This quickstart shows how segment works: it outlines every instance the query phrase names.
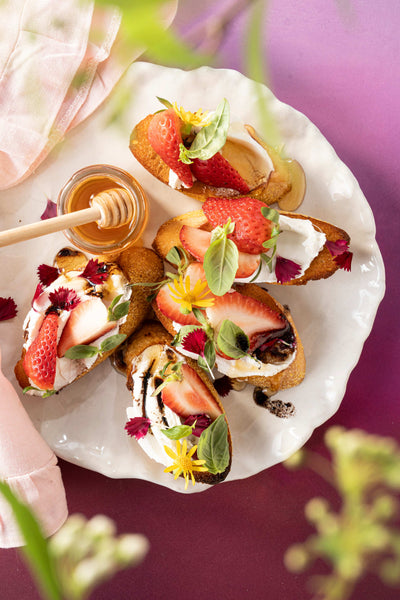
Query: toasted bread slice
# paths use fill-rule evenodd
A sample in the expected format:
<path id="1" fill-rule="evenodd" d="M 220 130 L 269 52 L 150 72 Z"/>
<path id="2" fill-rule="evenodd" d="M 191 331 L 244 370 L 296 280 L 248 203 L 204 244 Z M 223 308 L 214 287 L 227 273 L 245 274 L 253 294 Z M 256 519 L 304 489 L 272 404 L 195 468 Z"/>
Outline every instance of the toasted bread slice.
<path id="1" fill-rule="evenodd" d="M 165 259 L 170 249 L 175 246 L 182 247 L 179 235 L 181 229 L 184 225 L 188 225 L 192 227 L 210 230 L 211 228 L 203 211 L 201 209 L 196 211 L 192 211 L 170 219 L 161 225 L 153 242 L 153 247 L 158 254 Z M 316 280 L 328 278 L 336 272 L 340 267 L 325 245 L 313 260 L 308 268 L 302 276 L 288 281 L 284 283 L 272 282 L 268 283 L 272 285 L 303 285 L 312 280 Z M 280 214 L 295 219 L 302 219 L 310 221 L 316 230 L 325 234 L 327 241 L 334 242 L 340 240 L 344 240 L 349 244 L 350 238 L 347 232 L 327 222 L 304 215 L 295 213 L 280 211 Z"/>
<path id="2" fill-rule="evenodd" d="M 302 202 L 305 192 L 305 175 L 301 166 L 296 160 L 284 160 L 257 135 L 253 127 L 245 125 L 250 137 L 254 139 L 269 156 L 273 162 L 274 170 L 266 182 L 261 178 L 259 183 L 250 191 L 248 195 L 255 197 L 270 205 L 277 202 L 282 209 L 295 210 Z M 161 182 L 167 185 L 169 184 L 169 167 L 154 150 L 148 140 L 148 130 L 150 122 L 154 115 L 150 114 L 137 124 L 131 133 L 129 146 L 131 151 L 140 164 Z M 211 186 L 196 180 L 190 189 L 181 188 L 179 191 L 202 202 L 211 196 L 236 197 L 241 194 L 234 189 Z M 240 155 L 236 158 L 240 163 Z M 241 151 L 245 154 L 245 148 Z M 246 162 L 246 156 L 242 162 Z"/>
<path id="3" fill-rule="evenodd" d="M 117 255 L 112 262 L 105 256 L 98 256 L 98 261 L 106 263 L 109 278 L 115 275 L 124 277 L 127 284 L 134 284 L 129 300 L 129 309 L 126 317 L 117 322 L 119 326 L 116 325 L 118 333 L 127 336 L 131 335 L 141 324 L 144 319 L 148 316 L 150 308 L 147 300 L 148 288 L 137 284 L 153 281 L 159 281 L 163 276 L 163 263 L 159 256 L 151 249 L 139 247 L 133 247 Z M 70 248 L 64 248 L 57 255 L 54 261 L 54 266 L 59 270 L 59 276 L 67 276 L 72 272 L 83 271 L 88 262 L 88 258 L 81 252 Z M 85 375 L 103 361 L 114 352 L 114 348 L 97 355 L 96 359 L 88 368 L 84 367 L 79 359 L 70 359 L 58 357 L 57 361 L 61 359 L 73 363 L 80 363 L 80 369 L 75 368 L 76 376 L 70 381 L 56 390 L 57 391 Z M 27 350 L 23 348 L 21 358 L 16 365 L 15 374 L 20 386 L 24 388 L 30 385 L 29 379 L 24 367 L 24 358 Z M 87 290 L 94 297 L 101 297 L 103 293 L 100 288 L 95 290 L 88 285 Z M 96 337 L 90 343 L 95 343 Z M 59 282 L 62 288 L 63 282 Z"/>
<path id="4" fill-rule="evenodd" d="M 168 428 L 172 407 L 168 408 L 164 405 L 161 391 L 155 399 L 151 394 L 152 387 L 158 387 L 160 367 L 165 367 L 168 361 L 183 361 L 201 381 L 201 386 L 205 386 L 207 394 L 211 394 L 214 410 L 217 414 L 226 416 L 218 395 L 214 387 L 206 375 L 192 359 L 179 355 L 170 345 L 172 337 L 158 321 L 146 321 L 141 328 L 130 337 L 124 345 L 121 353 L 126 372 L 128 389 L 132 391 L 134 411 L 135 415 L 148 417 L 150 421 L 150 430 L 146 433 L 145 437 L 138 440 L 144 451 L 148 453 L 150 457 L 167 466 L 170 462 L 162 446 L 167 445 L 174 446 L 160 430 Z M 227 436 L 227 445 L 229 449 L 229 463 L 222 473 L 213 473 L 209 471 L 193 471 L 194 481 L 212 485 L 223 481 L 227 476 L 231 467 L 232 455 L 232 446 L 230 433 L 228 425 Z M 173 424 L 184 422 L 184 417 L 177 414 L 173 416 Z M 177 400 L 179 406 L 185 402 L 182 394 Z M 191 436 L 191 443 L 198 444 L 198 438 Z M 135 374 L 139 382 L 139 388 L 134 382 Z M 153 406 L 148 408 L 148 403 Z"/>
<path id="5" fill-rule="evenodd" d="M 292 339 L 294 340 L 294 345 L 295 353 L 294 358 L 288 365 L 283 368 L 271 376 L 265 376 L 256 374 L 252 375 L 240 376 L 240 373 L 234 376 L 228 375 L 233 379 L 246 382 L 263 389 L 269 394 L 273 394 L 280 390 L 296 386 L 304 379 L 306 366 L 303 346 L 288 307 L 284 307 L 271 296 L 267 291 L 255 284 L 248 283 L 236 286 L 238 292 L 245 296 L 249 296 L 264 304 L 274 311 L 278 312 L 288 322 Z M 171 335 L 174 336 L 178 333 L 177 325 L 163 313 L 158 306 L 156 301 L 153 301 L 153 309 L 158 319 Z M 278 364 L 278 369 L 280 367 L 278 358 L 265 354 L 258 357 L 260 361 L 266 364 Z M 225 374 L 223 367 L 219 369 L 221 373 Z M 231 315 L 227 314 L 225 318 L 229 319 Z M 218 358 L 217 360 L 217 370 L 218 368 Z"/>

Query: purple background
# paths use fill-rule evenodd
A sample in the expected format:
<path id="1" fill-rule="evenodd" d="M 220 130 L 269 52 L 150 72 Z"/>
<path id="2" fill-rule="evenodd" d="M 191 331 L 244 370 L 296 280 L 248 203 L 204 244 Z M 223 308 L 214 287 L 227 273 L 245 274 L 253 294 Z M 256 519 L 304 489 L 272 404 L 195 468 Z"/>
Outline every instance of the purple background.
<path id="1" fill-rule="evenodd" d="M 320 129 L 355 175 L 375 214 L 378 241 L 386 266 L 387 292 L 378 312 L 373 330 L 365 344 L 359 363 L 352 373 L 342 405 L 334 417 L 312 435 L 307 447 L 321 451 L 325 429 L 333 424 L 361 428 L 369 432 L 399 438 L 400 409 L 399 404 L 399 271 L 398 267 L 400 211 L 399 138 L 399 47 L 400 9 L 398 0 L 390 0 L 380 3 L 365 1 L 271 0 L 265 28 L 265 47 L 269 65 L 271 86 L 276 96 L 306 114 Z M 303 600 L 312 597 L 306 586 L 308 574 L 297 576 L 288 573 L 283 564 L 283 554 L 291 544 L 303 540 L 312 532 L 303 515 L 304 504 L 312 497 L 323 494 L 337 506 L 337 496 L 322 479 L 305 470 L 291 473 L 279 465 L 245 480 L 228 483 L 199 494 L 184 496 L 146 482 L 134 480 L 112 480 L 61 461 L 70 512 L 81 512 L 89 517 L 97 513 L 107 514 L 117 522 L 119 532 L 140 532 L 148 535 L 152 549 L 143 565 L 123 573 L 97 590 L 93 597 L 97 600 L 134 598 L 138 600 L 183 598 L 188 596 L 193 600 L 220 598 L 232 600 L 270 598 Z M 38 598 L 17 550 L 0 551 L 0 575 L 3 599 L 10 600 Z M 244 17 L 239 17 L 226 33 L 217 65 L 245 71 L 242 55 Z M 387 588 L 374 576 L 368 576 L 357 587 L 352 600 L 397 599 L 400 591 Z M 226 2 L 186 2 L 178 12 L 177 25 L 188 33 L 193 22 L 201 22 L 206 5 L 218 11 Z M 325 566 L 319 562 L 313 572 L 325 572 Z"/>

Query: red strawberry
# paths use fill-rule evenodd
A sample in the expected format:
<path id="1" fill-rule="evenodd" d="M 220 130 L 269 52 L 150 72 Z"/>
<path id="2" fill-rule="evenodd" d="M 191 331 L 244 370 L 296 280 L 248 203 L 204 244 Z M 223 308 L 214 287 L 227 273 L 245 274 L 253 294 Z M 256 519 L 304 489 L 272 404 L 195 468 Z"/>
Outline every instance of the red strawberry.
<path id="1" fill-rule="evenodd" d="M 182 121 L 172 108 L 155 114 L 150 122 L 148 129 L 148 140 L 153 149 L 161 158 L 176 174 L 181 180 L 186 187 L 191 187 L 193 183 L 193 179 L 189 165 L 179 160 L 180 146 L 182 143 L 181 129 Z"/>
<path id="2" fill-rule="evenodd" d="M 217 152 L 214 156 L 207 160 L 194 159 L 191 165 L 191 170 L 194 176 L 201 182 L 211 186 L 227 188 L 236 190 L 243 194 L 247 194 L 251 189 L 236 169 L 225 159 L 221 153 Z"/>
<path id="3" fill-rule="evenodd" d="M 182 380 L 169 382 L 167 386 L 162 389 L 161 396 L 163 403 L 179 416 L 184 418 L 193 415 L 208 414 L 212 419 L 216 419 L 222 412 L 215 399 L 207 387 L 193 368 L 185 363 L 181 365 L 182 375 Z"/>
<path id="4" fill-rule="evenodd" d="M 33 385 L 43 390 L 53 389 L 56 372 L 58 317 L 57 312 L 51 312 L 45 316 L 39 331 L 38 335 L 28 349 L 23 360 L 23 366 L 26 374 L 30 379 Z"/>
<path id="5" fill-rule="evenodd" d="M 195 258 L 201 262 L 204 260 L 204 255 L 210 244 L 211 240 L 211 233 L 200 229 L 189 226 L 182 226 L 180 233 L 180 240 L 184 248 Z M 254 274 L 260 263 L 260 257 L 253 254 L 249 254 L 239 251 L 238 269 L 236 275 L 237 278 L 247 278 Z"/>
<path id="6" fill-rule="evenodd" d="M 165 284 L 159 291 L 156 297 L 155 301 L 158 308 L 166 317 L 182 325 L 194 325 L 199 323 L 191 311 L 189 314 L 183 314 L 180 310 L 180 305 L 173 298 L 167 284 Z"/>
<path id="7" fill-rule="evenodd" d="M 216 298 L 213 306 L 206 309 L 206 313 L 209 320 L 214 329 L 218 330 L 223 320 L 228 319 L 240 327 L 246 334 L 249 338 L 250 344 L 250 351 L 254 350 L 265 341 L 271 332 L 284 329 L 286 326 L 286 322 L 284 318 L 280 313 L 273 310 L 263 303 L 251 297 L 243 295 L 235 291 Z"/>
<path id="8" fill-rule="evenodd" d="M 113 321 L 108 321 L 108 310 L 99 297 L 93 296 L 88 300 L 81 302 L 73 309 L 61 335 L 58 346 L 57 353 L 59 357 L 64 356 L 68 349 L 79 344 L 89 344 L 115 327 L 116 323 Z"/>
<path id="9" fill-rule="evenodd" d="M 202 208 L 208 220 L 213 227 L 225 225 L 229 217 L 235 224 L 235 228 L 233 233 L 229 236 L 236 244 L 239 250 L 246 253 L 255 254 L 259 254 L 266 251 L 262 244 L 271 237 L 273 223 L 262 215 L 261 208 L 267 206 L 258 199 L 248 197 L 232 199 L 211 197 L 207 199 Z"/>

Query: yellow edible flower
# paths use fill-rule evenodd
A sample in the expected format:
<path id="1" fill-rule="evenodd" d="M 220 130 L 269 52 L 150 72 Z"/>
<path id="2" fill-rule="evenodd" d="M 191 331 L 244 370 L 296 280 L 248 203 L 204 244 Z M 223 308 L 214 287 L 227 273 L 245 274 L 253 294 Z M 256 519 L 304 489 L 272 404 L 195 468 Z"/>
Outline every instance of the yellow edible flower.
<path id="1" fill-rule="evenodd" d="M 164 472 L 174 472 L 174 479 L 177 479 L 182 473 L 185 479 L 185 490 L 187 489 L 190 475 L 193 485 L 195 485 L 195 481 L 193 472 L 203 472 L 207 471 L 207 468 L 203 466 L 206 460 L 193 460 L 191 458 L 197 449 L 197 445 L 194 445 L 187 453 L 187 440 L 184 439 L 181 446 L 179 439 L 176 443 L 176 452 L 167 446 L 163 446 L 165 451 L 174 462 L 172 465 L 164 469 Z"/>
<path id="2" fill-rule="evenodd" d="M 186 314 L 192 311 L 193 307 L 204 308 L 212 306 L 214 302 L 214 297 L 207 297 L 210 293 L 207 282 L 200 279 L 199 278 L 193 288 L 191 288 L 190 277 L 186 276 L 184 281 L 181 274 L 178 281 L 176 278 L 172 283 L 168 283 L 168 287 L 171 293 L 171 297 L 176 303 L 180 304 L 181 310 Z"/>
<path id="3" fill-rule="evenodd" d="M 185 124 L 189 124 L 193 126 L 199 126 L 203 127 L 209 124 L 210 118 L 208 111 L 204 111 L 200 109 L 193 113 L 189 111 L 185 111 L 182 107 L 178 107 L 176 102 L 172 105 L 177 115 L 183 120 Z"/>

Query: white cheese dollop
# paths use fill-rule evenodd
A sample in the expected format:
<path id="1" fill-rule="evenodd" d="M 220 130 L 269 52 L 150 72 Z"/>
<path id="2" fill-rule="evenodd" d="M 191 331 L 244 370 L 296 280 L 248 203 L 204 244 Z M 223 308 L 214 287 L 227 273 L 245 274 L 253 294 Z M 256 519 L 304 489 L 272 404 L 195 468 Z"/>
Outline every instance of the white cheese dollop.
<path id="1" fill-rule="evenodd" d="M 161 430 L 170 427 L 181 425 L 181 418 L 165 405 L 161 413 L 156 395 L 152 396 L 155 389 L 154 376 L 150 376 L 147 383 L 147 393 L 144 399 L 142 388 L 143 379 L 153 363 L 152 372 L 156 374 L 169 360 L 166 354 L 167 346 L 155 345 L 147 348 L 138 356 L 132 360 L 133 405 L 126 408 L 127 419 L 146 416 L 151 422 L 151 426 L 147 434 L 137 441 L 149 457 L 157 462 L 167 466 L 171 465 L 173 461 L 165 452 L 164 445 L 176 451 L 176 442 L 164 435 Z M 192 446 L 188 438 L 188 449 Z M 167 426 L 163 420 L 163 415 L 168 424 Z M 145 411 L 142 410 L 145 404 Z"/>
<path id="2" fill-rule="evenodd" d="M 301 277 L 309 267 L 314 258 L 317 256 L 324 246 L 326 239 L 325 234 L 316 230 L 310 220 L 306 219 L 294 218 L 280 215 L 279 222 L 279 226 L 281 233 L 278 235 L 276 255 L 290 260 L 298 264 L 301 269 L 295 279 Z M 260 269 L 256 279 L 252 277 L 235 279 L 238 283 L 245 283 L 251 281 L 261 283 L 277 283 L 275 271 L 276 257 L 272 260 L 271 271 L 266 263 L 262 260 Z"/>

